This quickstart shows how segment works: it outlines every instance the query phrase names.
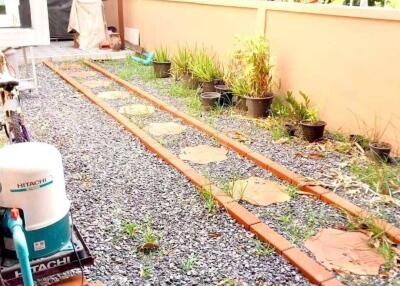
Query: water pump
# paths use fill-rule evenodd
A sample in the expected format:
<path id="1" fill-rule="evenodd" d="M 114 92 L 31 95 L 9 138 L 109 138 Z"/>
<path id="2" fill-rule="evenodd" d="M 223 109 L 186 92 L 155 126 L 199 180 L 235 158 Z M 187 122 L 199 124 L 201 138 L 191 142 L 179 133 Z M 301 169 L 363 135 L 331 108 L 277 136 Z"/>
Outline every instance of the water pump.
<path id="1" fill-rule="evenodd" d="M 10 145 L 0 149 L 0 212 L 2 217 L 1 222 L 1 256 L 10 264 L 1 270 L 3 278 L 9 278 L 8 284 L 13 285 L 22 279 L 25 286 L 33 286 L 33 278 L 45 276 L 72 268 L 77 267 L 77 261 L 81 264 L 93 264 L 93 259 L 79 234 L 72 224 L 70 213 L 70 202 L 67 198 L 65 189 L 64 174 L 61 155 L 57 149 L 50 145 L 43 143 L 29 142 Z"/>

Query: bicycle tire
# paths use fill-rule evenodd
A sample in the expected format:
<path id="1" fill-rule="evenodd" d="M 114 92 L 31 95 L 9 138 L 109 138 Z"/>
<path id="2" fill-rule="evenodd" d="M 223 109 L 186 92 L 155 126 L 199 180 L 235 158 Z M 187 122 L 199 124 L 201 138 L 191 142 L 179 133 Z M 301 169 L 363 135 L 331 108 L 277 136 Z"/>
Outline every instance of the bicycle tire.
<path id="1" fill-rule="evenodd" d="M 22 119 L 20 114 L 16 112 L 10 112 L 9 120 L 9 124 L 8 132 L 12 143 L 17 143 L 28 142 L 29 140 L 26 135 L 28 134 L 26 130 L 26 128 L 22 123 Z"/>

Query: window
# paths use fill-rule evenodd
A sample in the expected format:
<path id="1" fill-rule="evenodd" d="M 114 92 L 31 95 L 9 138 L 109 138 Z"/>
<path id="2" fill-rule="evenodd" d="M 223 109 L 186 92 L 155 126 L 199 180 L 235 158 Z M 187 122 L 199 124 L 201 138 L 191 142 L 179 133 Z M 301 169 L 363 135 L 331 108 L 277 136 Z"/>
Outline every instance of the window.
<path id="1" fill-rule="evenodd" d="M 30 0 L 0 0 L 0 28 L 7 28 L 16 27 L 27 28 L 31 27 Z"/>

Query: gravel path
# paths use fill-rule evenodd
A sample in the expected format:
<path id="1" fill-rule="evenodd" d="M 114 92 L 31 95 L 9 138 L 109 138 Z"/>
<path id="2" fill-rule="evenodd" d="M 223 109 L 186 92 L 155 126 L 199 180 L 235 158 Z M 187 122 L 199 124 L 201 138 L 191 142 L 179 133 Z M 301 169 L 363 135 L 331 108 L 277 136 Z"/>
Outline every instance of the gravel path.
<path id="1" fill-rule="evenodd" d="M 332 180 L 331 175 L 339 172 L 340 176 L 352 181 L 358 181 L 354 178 L 352 178 L 349 169 L 349 163 L 352 156 L 333 151 L 323 152 L 324 158 L 317 160 L 298 156 L 298 154 L 305 154 L 319 150 L 318 144 L 308 144 L 301 140 L 296 140 L 283 144 L 275 143 L 266 129 L 260 127 L 252 121 L 242 117 L 237 113 L 229 111 L 228 114 L 212 114 L 208 112 L 202 112 L 200 116 L 202 120 L 213 125 L 213 127 L 222 132 L 234 131 L 238 131 L 247 136 L 251 139 L 251 143 L 245 143 L 254 150 L 279 163 L 293 171 L 302 175 L 327 184 L 332 184 Z M 382 202 L 379 196 L 373 193 L 368 186 L 358 183 L 364 186 L 354 193 L 354 189 L 345 188 L 345 183 L 338 180 L 335 190 L 338 194 L 346 198 L 355 204 L 364 208 L 377 215 L 400 227 L 400 208 L 394 204 Z M 167 88 L 172 79 L 156 79 L 146 81 L 135 75 L 130 81 L 136 86 L 144 90 L 170 104 L 177 107 L 181 111 L 188 113 L 189 109 L 185 98 L 179 98 L 170 96 Z M 124 68 L 124 61 L 107 61 L 100 64 L 104 67 L 116 74 Z M 400 192 L 395 195 L 400 199 Z"/>
<path id="2" fill-rule="evenodd" d="M 96 258 L 96 265 L 86 271 L 90 280 L 101 280 L 107 285 L 214 285 L 224 279 L 239 279 L 243 285 L 255 285 L 264 281 L 268 285 L 310 285 L 290 264 L 275 253 L 264 256 L 256 255 L 257 247 L 251 235 L 239 226 L 224 212 L 219 212 L 213 216 L 209 215 L 197 192 L 185 178 L 150 153 L 135 139 L 101 111 L 91 104 L 46 68 L 39 65 L 38 72 L 41 87 L 39 96 L 28 95 L 23 98 L 24 108 L 31 132 L 36 140 L 51 143 L 58 147 L 63 155 L 68 195 L 72 202 L 72 209 L 75 221 Z M 125 235 L 121 226 L 125 222 L 143 224 L 150 219 L 154 232 L 160 237 L 160 250 L 149 256 L 137 251 L 139 239 Z M 141 277 L 140 273 L 148 278 Z"/>

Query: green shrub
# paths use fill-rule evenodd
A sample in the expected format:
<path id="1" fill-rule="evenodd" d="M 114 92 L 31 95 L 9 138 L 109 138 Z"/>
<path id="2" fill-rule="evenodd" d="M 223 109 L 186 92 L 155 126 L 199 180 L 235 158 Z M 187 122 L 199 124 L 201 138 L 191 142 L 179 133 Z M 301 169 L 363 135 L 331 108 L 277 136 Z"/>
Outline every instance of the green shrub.
<path id="1" fill-rule="evenodd" d="M 169 62 L 169 54 L 167 48 L 163 47 L 159 47 L 161 48 L 156 49 L 154 59 L 155 63 L 156 62 L 162 63 Z"/>
<path id="2" fill-rule="evenodd" d="M 189 70 L 195 78 L 199 79 L 200 81 L 207 82 L 211 81 L 221 76 L 219 66 L 216 62 L 214 58 L 208 55 L 204 49 L 195 53 L 189 65 Z"/>

